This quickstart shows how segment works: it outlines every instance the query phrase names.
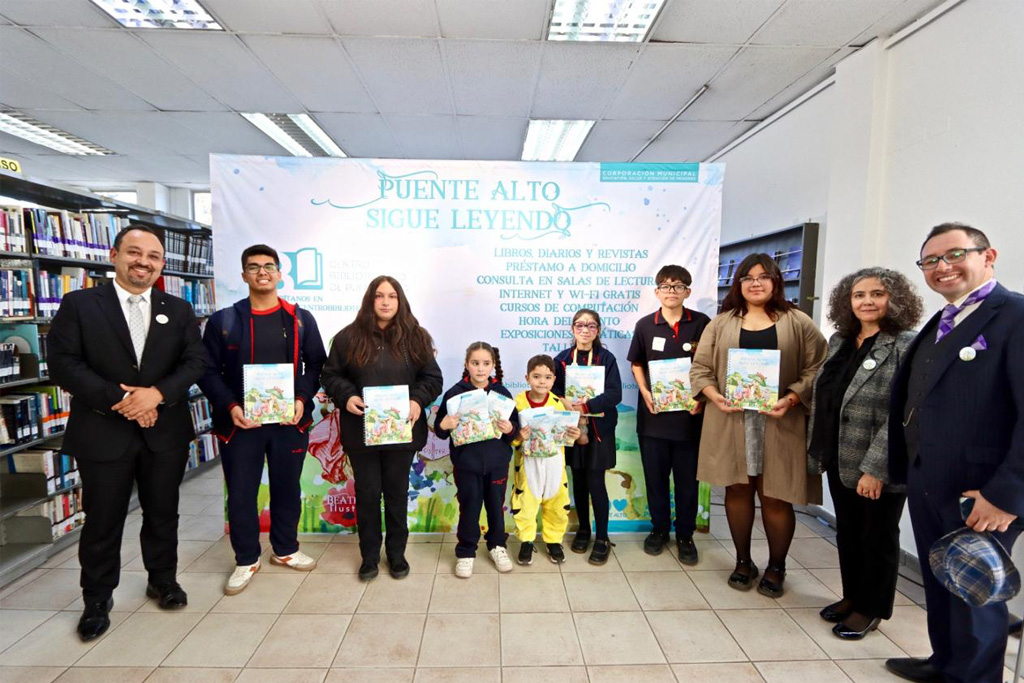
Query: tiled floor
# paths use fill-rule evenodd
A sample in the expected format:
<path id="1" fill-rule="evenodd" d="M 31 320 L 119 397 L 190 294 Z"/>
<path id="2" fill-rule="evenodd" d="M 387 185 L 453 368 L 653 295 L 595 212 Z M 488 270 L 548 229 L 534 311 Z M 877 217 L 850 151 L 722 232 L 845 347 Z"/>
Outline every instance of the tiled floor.
<path id="1" fill-rule="evenodd" d="M 70 549 L 0 592 L 0 682 L 209 683 L 378 683 L 515 683 L 547 679 L 559 683 L 762 682 L 867 682 L 895 680 L 882 668 L 885 657 L 929 654 L 921 593 L 912 583 L 902 583 L 894 618 L 861 642 L 837 641 L 816 611 L 838 598 L 839 576 L 836 551 L 826 527 L 802 516 L 789 562 L 786 596 L 777 601 L 733 590 L 724 583 L 734 563 L 725 517 L 715 515 L 710 534 L 698 536 L 701 564 L 684 568 L 669 551 L 655 558 L 644 554 L 639 534 L 617 536 L 613 558 L 603 568 L 587 564 L 585 556 L 569 553 L 561 568 L 539 553 L 533 564 L 500 576 L 484 555 L 477 561 L 476 576 L 467 581 L 453 577 L 454 545 L 451 535 L 415 536 L 407 552 L 413 574 L 398 582 L 383 574 L 368 585 L 357 581 L 359 554 L 353 536 L 303 538 L 303 550 L 319 559 L 319 569 L 306 575 L 265 563 L 246 592 L 226 598 L 221 589 L 234 560 L 223 530 L 220 472 L 215 469 L 183 485 L 179 579 L 190 595 L 187 609 L 166 614 L 144 597 L 145 576 L 139 556 L 137 512 L 129 520 L 122 557 L 123 570 L 109 633 L 95 643 L 80 643 L 74 630 L 80 611 L 76 549 Z M 768 546 L 755 540 L 755 561 L 764 566 Z"/>

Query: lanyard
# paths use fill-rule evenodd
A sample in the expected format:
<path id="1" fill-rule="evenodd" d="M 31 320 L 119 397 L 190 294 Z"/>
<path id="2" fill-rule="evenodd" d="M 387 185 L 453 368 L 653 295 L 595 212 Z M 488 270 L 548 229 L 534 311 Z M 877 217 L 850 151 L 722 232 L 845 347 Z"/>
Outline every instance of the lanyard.
<path id="1" fill-rule="evenodd" d="M 578 357 L 578 353 L 579 349 L 575 346 L 573 349 L 573 364 L 579 365 Z M 590 366 L 593 364 L 593 348 L 588 351 L 587 361 L 587 365 Z"/>

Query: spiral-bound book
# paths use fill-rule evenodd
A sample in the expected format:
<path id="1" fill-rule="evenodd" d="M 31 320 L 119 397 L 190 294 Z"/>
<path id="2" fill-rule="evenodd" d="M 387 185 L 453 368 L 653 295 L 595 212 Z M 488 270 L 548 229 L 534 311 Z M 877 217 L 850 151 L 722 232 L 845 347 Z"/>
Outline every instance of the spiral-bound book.
<path id="1" fill-rule="evenodd" d="M 363 388 L 364 414 L 364 445 L 369 446 L 409 443 L 413 440 L 413 425 L 409 418 L 409 385 L 394 385 L 390 386 L 367 387 Z"/>
<path id="2" fill-rule="evenodd" d="M 294 367 L 290 364 L 248 364 L 243 367 L 244 414 L 247 419 L 263 424 L 287 422 L 294 418 Z"/>
<path id="3" fill-rule="evenodd" d="M 652 361 L 648 364 L 654 413 L 676 412 L 693 410 L 697 404 L 696 400 L 692 397 L 689 376 L 691 365 L 691 359 L 687 357 Z"/>
<path id="4" fill-rule="evenodd" d="M 768 411 L 773 410 L 779 399 L 781 352 L 774 349 L 749 349 L 729 348 L 728 352 L 727 373 L 725 388 L 725 397 L 731 405 L 749 410 Z"/>

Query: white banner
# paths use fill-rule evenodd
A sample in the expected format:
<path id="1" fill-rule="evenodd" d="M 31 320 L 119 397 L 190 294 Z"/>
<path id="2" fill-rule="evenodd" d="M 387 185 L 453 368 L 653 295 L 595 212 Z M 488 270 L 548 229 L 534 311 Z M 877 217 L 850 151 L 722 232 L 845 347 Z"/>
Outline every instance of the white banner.
<path id="1" fill-rule="evenodd" d="M 211 161 L 216 287 L 220 307 L 248 295 L 241 277 L 240 252 L 251 244 L 266 243 L 280 251 L 285 278 L 280 296 L 314 312 L 326 342 L 353 318 L 369 280 L 384 273 L 401 281 L 415 315 L 434 337 L 447 389 L 461 376 L 465 347 L 480 339 L 500 348 L 506 386 L 514 393 L 525 389 L 526 359 L 538 353 L 554 355 L 571 343 L 570 317 L 582 306 L 601 313 L 604 343 L 618 358 L 625 388 L 618 434 L 620 454 L 613 491 L 612 521 L 643 520 L 648 514 L 636 446 L 635 422 L 636 388 L 625 357 L 636 320 L 657 309 L 653 277 L 662 264 L 684 265 L 693 275 L 693 295 L 686 305 L 713 315 L 715 311 L 724 164 L 621 164 L 373 160 L 212 155 Z M 310 498 L 303 531 L 338 530 L 337 508 L 347 508 L 350 476 L 325 423 L 315 430 L 310 449 L 324 467 L 317 475 L 314 460 L 304 490 Z M 410 497 L 410 525 L 417 530 L 447 530 L 454 516 L 444 511 L 451 499 L 450 466 L 441 445 L 431 442 L 414 467 Z M 313 497 L 322 495 L 323 515 Z"/>

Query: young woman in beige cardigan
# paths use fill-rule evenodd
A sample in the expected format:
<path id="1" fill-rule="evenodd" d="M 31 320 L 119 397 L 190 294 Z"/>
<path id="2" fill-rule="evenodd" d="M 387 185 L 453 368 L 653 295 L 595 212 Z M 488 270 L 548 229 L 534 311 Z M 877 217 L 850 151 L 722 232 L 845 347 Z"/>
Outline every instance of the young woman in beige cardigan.
<path id="1" fill-rule="evenodd" d="M 752 562 L 750 549 L 755 510 L 755 491 L 761 500 L 763 522 L 769 545 L 769 562 L 757 591 L 769 597 L 782 596 L 786 559 L 796 526 L 793 504 L 821 503 L 821 476 L 807 474 L 805 433 L 813 379 L 827 352 L 826 341 L 812 320 L 785 300 L 781 271 L 768 254 L 751 254 L 740 263 L 720 313 L 703 332 L 691 368 L 692 392 L 707 401 L 699 454 L 698 479 L 726 488 L 725 507 L 738 562 L 727 583 L 740 590 L 750 589 L 760 570 Z M 722 393 L 726 379 L 729 348 L 773 348 L 781 351 L 780 396 L 773 410 L 763 413 L 734 408 Z"/>

